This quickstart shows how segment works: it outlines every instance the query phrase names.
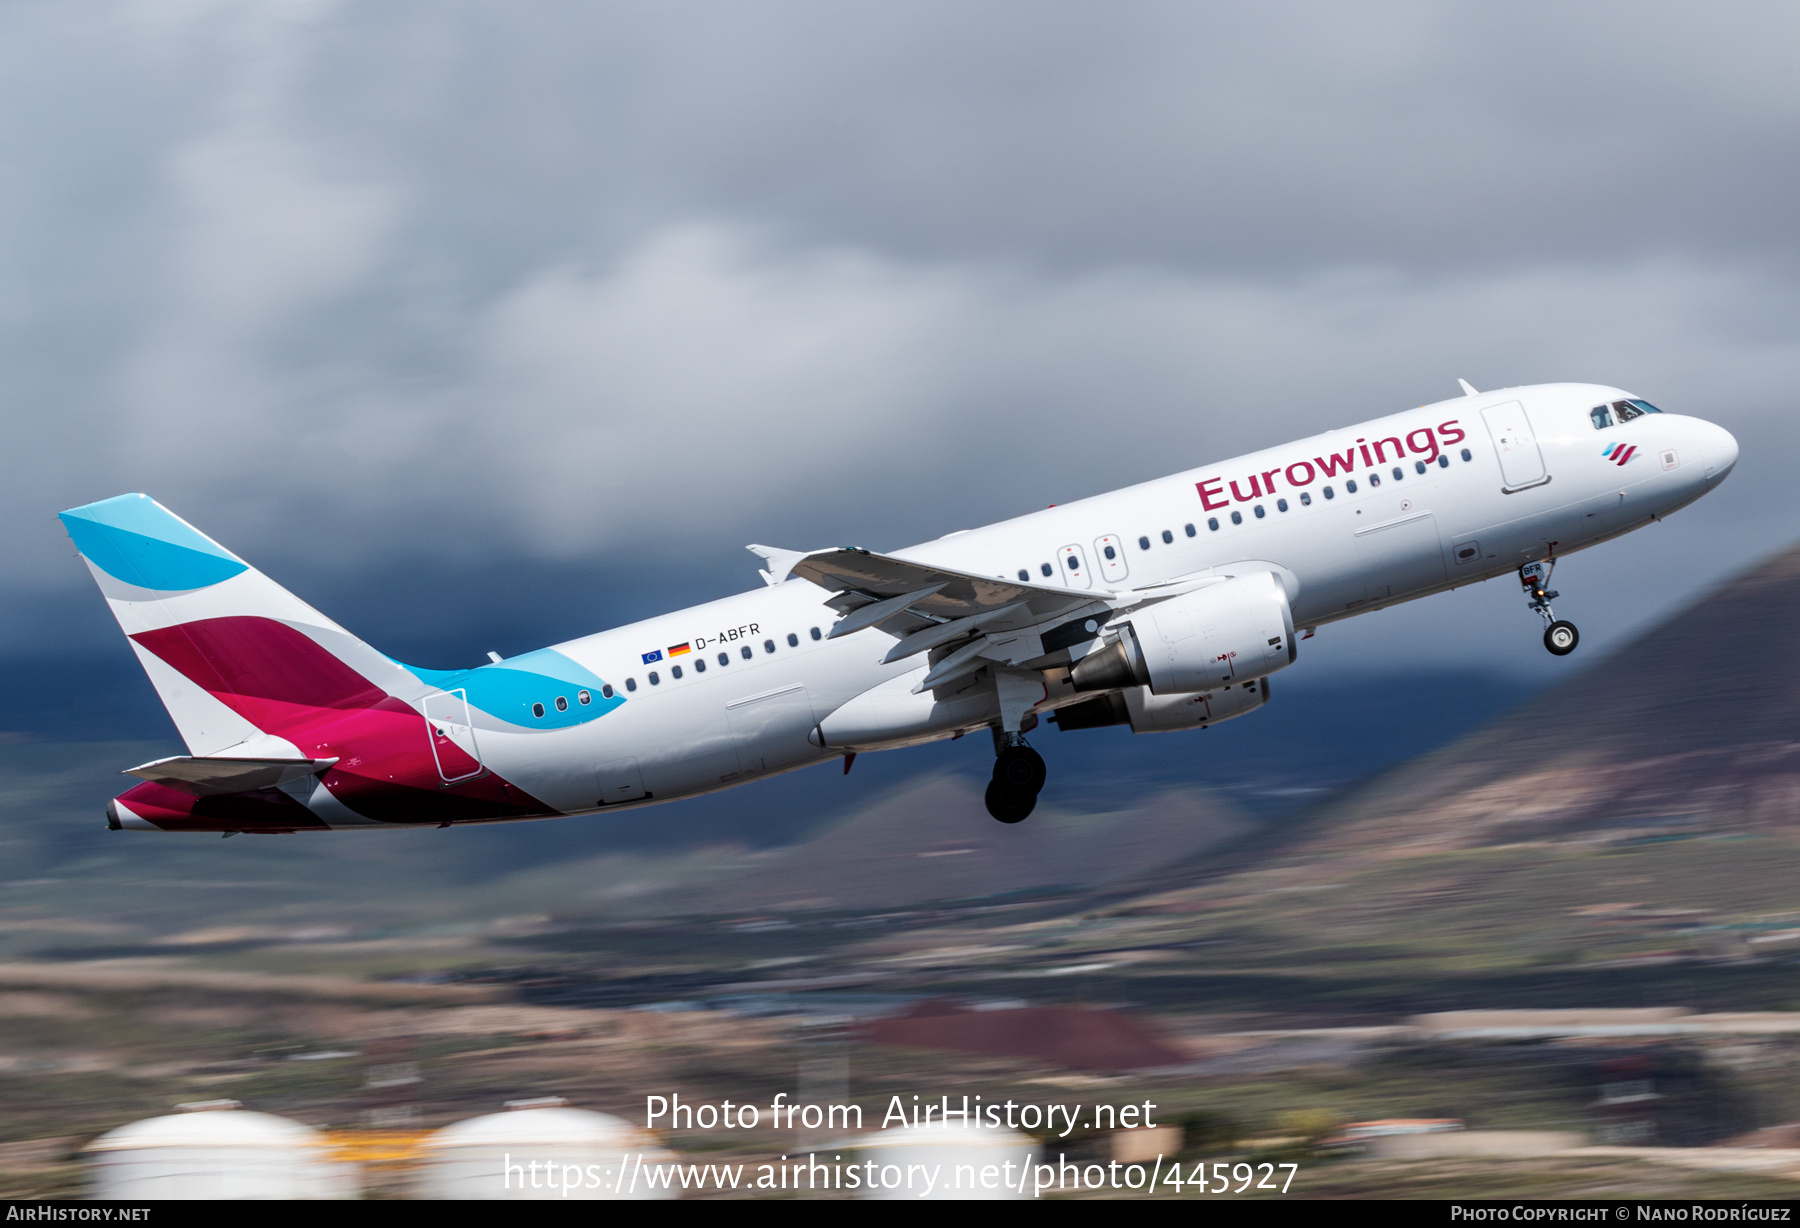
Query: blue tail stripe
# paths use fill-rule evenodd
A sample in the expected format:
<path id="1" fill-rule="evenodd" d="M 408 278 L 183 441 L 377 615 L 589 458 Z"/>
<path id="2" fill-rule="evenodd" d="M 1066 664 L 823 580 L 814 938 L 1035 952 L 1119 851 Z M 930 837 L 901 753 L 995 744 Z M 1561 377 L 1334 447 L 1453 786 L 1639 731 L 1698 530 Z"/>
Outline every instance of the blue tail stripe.
<path id="1" fill-rule="evenodd" d="M 60 518 L 81 554 L 107 574 L 127 584 L 158 591 L 181 591 L 207 587 L 249 570 L 246 565 L 143 494 L 128 494 L 62 512 Z"/>

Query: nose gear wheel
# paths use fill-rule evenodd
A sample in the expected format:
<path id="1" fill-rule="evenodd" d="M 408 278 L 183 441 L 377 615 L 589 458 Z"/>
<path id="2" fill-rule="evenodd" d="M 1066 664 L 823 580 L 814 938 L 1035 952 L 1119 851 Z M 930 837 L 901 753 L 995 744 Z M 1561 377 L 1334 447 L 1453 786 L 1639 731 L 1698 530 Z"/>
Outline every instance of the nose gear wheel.
<path id="1" fill-rule="evenodd" d="M 1519 577 L 1528 599 L 1528 607 L 1541 616 L 1546 624 L 1544 639 L 1545 646 L 1553 655 L 1565 656 L 1574 651 L 1579 642 L 1579 632 L 1573 623 L 1556 618 L 1550 603 L 1561 594 L 1548 588 L 1554 564 L 1554 558 L 1526 563 L 1519 570 Z"/>
<path id="2" fill-rule="evenodd" d="M 1543 637 L 1546 647 L 1552 654 L 1560 656 L 1569 655 L 1579 644 L 1579 631 L 1573 624 L 1565 620 L 1555 620 L 1547 628 Z"/>

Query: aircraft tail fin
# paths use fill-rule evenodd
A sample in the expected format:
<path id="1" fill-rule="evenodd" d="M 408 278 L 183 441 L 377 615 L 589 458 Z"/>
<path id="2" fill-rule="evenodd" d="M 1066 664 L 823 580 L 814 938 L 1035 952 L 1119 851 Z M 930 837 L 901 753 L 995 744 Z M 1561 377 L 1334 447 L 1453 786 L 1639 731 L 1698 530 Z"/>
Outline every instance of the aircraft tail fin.
<path id="1" fill-rule="evenodd" d="M 373 707 L 419 687 L 417 679 L 145 494 L 126 494 L 62 512 L 59 518 L 86 563 L 193 756 L 306 758 L 288 737 L 343 710 Z"/>

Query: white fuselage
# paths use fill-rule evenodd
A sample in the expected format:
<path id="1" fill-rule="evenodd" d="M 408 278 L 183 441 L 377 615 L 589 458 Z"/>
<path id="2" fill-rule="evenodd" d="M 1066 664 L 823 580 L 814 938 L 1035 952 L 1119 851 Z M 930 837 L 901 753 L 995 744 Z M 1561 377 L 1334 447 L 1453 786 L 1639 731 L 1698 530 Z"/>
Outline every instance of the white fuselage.
<path id="1" fill-rule="evenodd" d="M 963 572 L 1089 590 L 1100 596 L 1249 567 L 1277 573 L 1288 590 L 1295 625 L 1304 629 L 1510 572 L 1530 561 L 1561 556 L 1645 525 L 1697 499 L 1728 473 L 1738 453 L 1730 434 L 1701 419 L 1660 413 L 1597 429 L 1589 410 L 1630 395 L 1609 386 L 1554 384 L 1483 393 L 1423 407 L 891 552 L 894 557 Z M 993 692 L 969 691 L 937 717 L 922 719 L 910 686 L 928 667 L 921 657 L 881 663 L 895 637 L 875 628 L 827 639 L 838 614 L 815 584 L 791 580 L 556 645 L 554 649 L 606 681 L 624 701 L 600 719 L 558 730 L 475 726 L 485 764 L 564 814 L 652 803 L 703 793 L 847 753 L 953 735 L 994 722 Z M 819 725 L 861 696 L 864 731 L 854 746 L 820 744 Z M 1046 684 L 1042 710 L 1080 698 Z M 895 716 L 885 738 L 879 726 L 890 707 Z M 677 659 L 665 655 L 674 644 L 692 649 Z"/>

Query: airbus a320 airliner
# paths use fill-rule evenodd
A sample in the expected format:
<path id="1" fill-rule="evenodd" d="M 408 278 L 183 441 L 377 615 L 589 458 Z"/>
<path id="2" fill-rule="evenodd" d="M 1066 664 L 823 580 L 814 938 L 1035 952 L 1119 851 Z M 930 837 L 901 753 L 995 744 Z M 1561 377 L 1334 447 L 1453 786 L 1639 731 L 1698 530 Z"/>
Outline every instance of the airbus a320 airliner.
<path id="1" fill-rule="evenodd" d="M 1698 418 L 1667 413 L 1617 387 L 1559 383 L 1479 393 L 1464 383 L 1464 396 L 885 554 L 847 547 L 803 552 L 750 545 L 765 562 L 760 589 L 472 668 L 442 671 L 401 664 L 369 646 L 142 493 L 117 496 L 60 515 L 191 753 L 130 768 L 141 781 L 107 806 L 112 829 L 270 833 L 493 822 L 612 812 L 690 797 L 833 759 L 991 730 L 995 758 L 986 807 L 1002 823 L 1025 819 L 1046 782 L 1045 762 L 1025 738 L 1044 719 L 1066 732 L 1127 723 L 1135 733 L 1193 730 L 1249 713 L 1270 701 L 1270 676 L 1295 662 L 1299 643 L 1321 625 L 1496 576 L 1517 574 L 1552 654 L 1571 653 L 1579 633 L 1553 613 L 1549 576 L 1557 558 L 1640 528 L 1698 499 L 1732 471 L 1739 449 L 1728 431 Z"/>

